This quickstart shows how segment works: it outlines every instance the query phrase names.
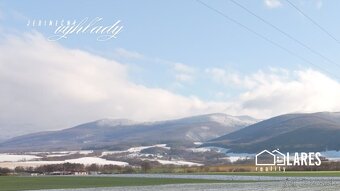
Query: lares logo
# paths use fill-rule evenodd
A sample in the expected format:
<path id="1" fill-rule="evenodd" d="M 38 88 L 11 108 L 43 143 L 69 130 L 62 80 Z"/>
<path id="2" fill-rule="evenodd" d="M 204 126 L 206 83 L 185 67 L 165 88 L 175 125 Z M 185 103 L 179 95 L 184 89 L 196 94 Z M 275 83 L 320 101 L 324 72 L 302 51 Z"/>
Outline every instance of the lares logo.
<path id="1" fill-rule="evenodd" d="M 285 155 L 277 149 L 272 151 L 264 150 L 258 153 L 255 157 L 256 172 L 257 171 L 284 171 L 286 170 L 286 166 L 320 166 L 321 164 L 321 158 L 320 160 L 321 154 L 318 152 L 295 152 L 294 154 L 290 154 L 288 151 Z"/>

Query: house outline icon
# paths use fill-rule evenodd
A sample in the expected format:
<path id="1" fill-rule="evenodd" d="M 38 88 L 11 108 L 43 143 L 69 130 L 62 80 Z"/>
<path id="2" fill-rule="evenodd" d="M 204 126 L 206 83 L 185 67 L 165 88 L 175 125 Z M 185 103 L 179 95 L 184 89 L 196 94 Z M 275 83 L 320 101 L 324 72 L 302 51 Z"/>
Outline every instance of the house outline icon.
<path id="1" fill-rule="evenodd" d="M 267 166 L 276 165 L 276 155 L 271 152 L 267 150 L 264 150 L 260 152 L 261 153 L 256 154 L 255 159 L 255 164 L 258 166 L 262 166 L 260 165 L 264 166 Z M 271 154 L 269 155 L 273 156 L 273 163 L 266 163 L 268 164 L 264 163 L 260 163 L 259 165 L 258 161 L 258 157 L 264 154 L 264 153 Z"/>
<path id="2" fill-rule="evenodd" d="M 285 165 L 286 163 L 286 155 L 285 155 L 278 150 L 280 149 L 276 149 L 271 152 L 271 153 L 275 155 L 275 164 L 278 165 Z M 278 163 L 278 156 L 279 154 L 282 158 L 283 156 L 283 163 Z M 275 154 L 276 152 L 277 154 L 278 155 Z"/>

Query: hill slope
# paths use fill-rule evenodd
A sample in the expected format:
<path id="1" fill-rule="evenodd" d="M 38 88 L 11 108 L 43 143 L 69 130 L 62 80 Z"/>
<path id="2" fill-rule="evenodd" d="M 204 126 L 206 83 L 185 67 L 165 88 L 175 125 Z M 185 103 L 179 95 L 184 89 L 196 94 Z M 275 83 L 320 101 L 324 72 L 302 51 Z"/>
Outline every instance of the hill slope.
<path id="1" fill-rule="evenodd" d="M 279 148 L 282 151 L 313 151 L 336 150 L 340 150 L 340 113 L 322 112 L 324 113 L 298 114 L 291 114 L 283 115 L 268 119 L 223 136 L 209 141 L 205 145 L 224 147 L 230 149 L 230 152 L 239 152 L 256 153 L 264 149 L 268 149 L 270 150 Z"/>
<path id="2" fill-rule="evenodd" d="M 9 150 L 9 151 L 46 150 L 63 150 L 86 149 L 97 149 L 121 147 L 125 147 L 135 145 L 146 145 L 162 143 L 175 144 L 193 144 L 193 142 L 203 142 L 234 131 L 256 122 L 253 118 L 246 116 L 237 117 L 223 114 L 209 114 L 173 120 L 144 123 L 138 123 L 127 120 L 115 120 L 105 119 L 83 124 L 75 127 L 58 131 L 36 133 L 13 138 L 0 144 L 0 150 L 4 151 Z"/>

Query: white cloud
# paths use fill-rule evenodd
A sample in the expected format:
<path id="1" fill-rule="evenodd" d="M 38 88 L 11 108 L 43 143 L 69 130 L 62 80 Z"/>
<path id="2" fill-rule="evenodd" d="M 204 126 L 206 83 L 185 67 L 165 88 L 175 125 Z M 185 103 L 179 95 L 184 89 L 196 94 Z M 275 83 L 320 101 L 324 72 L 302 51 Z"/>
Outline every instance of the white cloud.
<path id="1" fill-rule="evenodd" d="M 180 83 L 183 82 L 191 82 L 195 79 L 194 78 L 195 69 L 184 64 L 180 63 L 175 63 L 174 66 L 175 75 L 176 81 Z"/>
<path id="2" fill-rule="evenodd" d="M 282 6 L 282 2 L 281 4 L 280 0 L 264 0 L 264 4 L 269 8 L 277 8 Z"/>
<path id="3" fill-rule="evenodd" d="M 137 52 L 131 51 L 126 50 L 122 48 L 117 48 L 116 50 L 115 48 L 114 54 L 119 55 L 117 56 L 123 57 L 129 59 L 141 59 L 145 57 L 141 54 Z"/>
<path id="4" fill-rule="evenodd" d="M 203 101 L 194 96 L 185 97 L 160 88 L 150 88 L 130 81 L 128 67 L 118 62 L 94 55 L 84 51 L 66 48 L 55 42 L 46 41 L 39 33 L 25 35 L 21 37 L 11 36 L 0 42 L 0 125 L 2 129 L 2 136 L 31 131 L 46 130 L 65 128 L 81 123 L 106 117 L 119 118 L 128 118 L 139 121 L 167 119 L 212 112 L 223 112 L 234 115 L 248 115 L 260 118 L 265 118 L 285 113 L 296 112 L 340 111 L 340 84 L 336 81 L 321 73 L 312 69 L 289 71 L 281 69 L 272 68 L 266 71 L 259 71 L 248 75 L 244 75 L 219 68 L 205 69 L 206 73 L 214 82 L 223 84 L 226 88 L 225 92 L 220 90 L 216 94 L 216 100 L 228 99 L 228 101 Z M 197 70 L 186 65 L 177 63 L 173 65 L 173 70 L 180 74 L 191 76 L 196 74 Z M 235 97 L 231 97 L 227 89 L 230 88 L 240 87 L 241 93 Z"/>
<path id="5" fill-rule="evenodd" d="M 126 66 L 115 61 L 106 59 L 80 50 L 68 49 L 54 42 L 47 41 L 39 33 L 25 35 L 21 37 L 10 36 L 0 43 L 0 117 L 2 130 L 9 133 L 22 132 L 24 127 L 33 130 L 44 130 L 64 128 L 77 124 L 106 117 L 121 118 L 128 118 L 141 121 L 167 119 L 197 114 L 222 111 L 225 105 L 224 103 L 204 102 L 195 97 L 186 97 L 178 95 L 163 89 L 146 87 L 129 81 L 128 70 Z M 189 74 L 191 70 L 183 65 L 176 65 L 177 70 Z"/>
<path id="6" fill-rule="evenodd" d="M 243 88 L 250 88 L 254 86 L 255 84 L 255 82 L 250 79 L 249 80 L 249 76 L 245 76 L 244 79 L 240 79 L 242 78 L 235 72 L 230 72 L 220 68 L 209 68 L 205 70 L 208 75 L 212 77 L 212 79 L 216 82 L 221 83 L 227 86 L 231 86 Z"/>
<path id="7" fill-rule="evenodd" d="M 268 71 L 259 71 L 249 75 L 241 76 L 237 74 L 229 74 L 222 69 L 206 70 L 211 74 L 215 73 L 214 80 L 218 79 L 218 82 L 228 86 L 236 85 L 246 89 L 239 96 L 227 109 L 227 111 L 232 111 L 239 114 L 243 113 L 261 118 L 265 118 L 291 112 L 307 112 L 330 111 L 339 111 L 340 109 L 340 84 L 336 81 L 321 73 L 312 69 L 300 70 L 290 72 L 286 70 L 278 69 L 271 69 Z"/>

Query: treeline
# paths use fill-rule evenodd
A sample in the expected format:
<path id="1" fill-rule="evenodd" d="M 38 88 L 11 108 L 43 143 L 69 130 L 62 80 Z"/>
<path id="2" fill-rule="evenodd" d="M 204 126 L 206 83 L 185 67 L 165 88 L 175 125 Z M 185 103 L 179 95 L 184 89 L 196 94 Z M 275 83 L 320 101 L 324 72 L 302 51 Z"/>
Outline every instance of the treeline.
<path id="1" fill-rule="evenodd" d="M 13 171 L 8 168 L 1 168 L 0 166 L 0 176 L 4 176 L 9 174 Z"/>
<path id="2" fill-rule="evenodd" d="M 104 166 L 94 164 L 87 166 L 80 164 L 73 164 L 69 163 L 44 165 L 34 168 L 35 167 L 17 167 L 14 169 L 0 168 L 0 176 L 13 175 L 76 175 L 99 174 L 120 174 L 143 173 L 193 173 L 216 172 L 241 172 L 250 171 L 252 166 L 243 165 L 213 166 L 195 166 L 191 167 L 187 166 L 163 165 L 160 165 L 150 162 L 146 161 L 138 166 L 125 166 L 125 167 L 113 165 L 102 165 Z"/>
<path id="3" fill-rule="evenodd" d="M 99 174 L 113 174 L 136 173 L 194 173 L 217 172 L 247 172 L 254 171 L 255 167 L 254 164 L 249 163 L 241 164 L 243 163 L 226 165 L 202 166 L 191 166 L 193 167 L 186 166 L 162 165 L 157 162 L 153 161 L 144 161 L 142 162 L 138 161 L 138 166 L 136 161 L 136 164 L 132 166 L 125 166 L 125 167 L 114 165 L 98 165 L 94 164 L 86 166 L 81 164 L 68 163 L 60 164 L 56 164 L 44 165 L 37 167 L 17 167 L 14 169 L 0 168 L 0 176 L 9 175 L 76 175 Z M 301 166 L 287 167 L 285 171 L 340 171 L 340 162 L 330 162 L 326 161 L 328 162 L 323 162 L 321 166 Z"/>
<path id="4" fill-rule="evenodd" d="M 155 161 L 140 160 L 136 160 L 133 164 L 128 166 L 106 165 L 100 165 L 94 164 L 86 166 L 82 164 L 71 163 L 55 164 L 42 165 L 37 167 L 23 167 L 19 166 L 14 169 L 4 168 L 0 168 L 0 176 L 9 175 L 18 175 L 22 174 L 26 175 L 30 174 L 43 175 L 74 175 L 97 174 L 113 174 L 136 173 L 147 173 L 152 172 L 153 169 L 157 169 L 161 168 L 166 169 L 165 171 L 169 172 L 177 167 L 173 165 L 161 165 L 159 162 Z"/>
<path id="5" fill-rule="evenodd" d="M 125 167 L 114 165 L 98 165 L 94 164 L 86 166 L 82 164 L 66 163 L 62 163 L 64 164 L 54 164 L 44 165 L 37 167 L 17 167 L 13 170 L 8 168 L 0 168 L 0 176 L 11 175 L 13 174 L 18 175 L 22 174 L 53 175 L 71 175 L 92 174 L 103 174 L 126 173 L 135 173 L 137 169 L 141 169 L 139 168 L 134 168 L 130 166 L 125 166 Z"/>

